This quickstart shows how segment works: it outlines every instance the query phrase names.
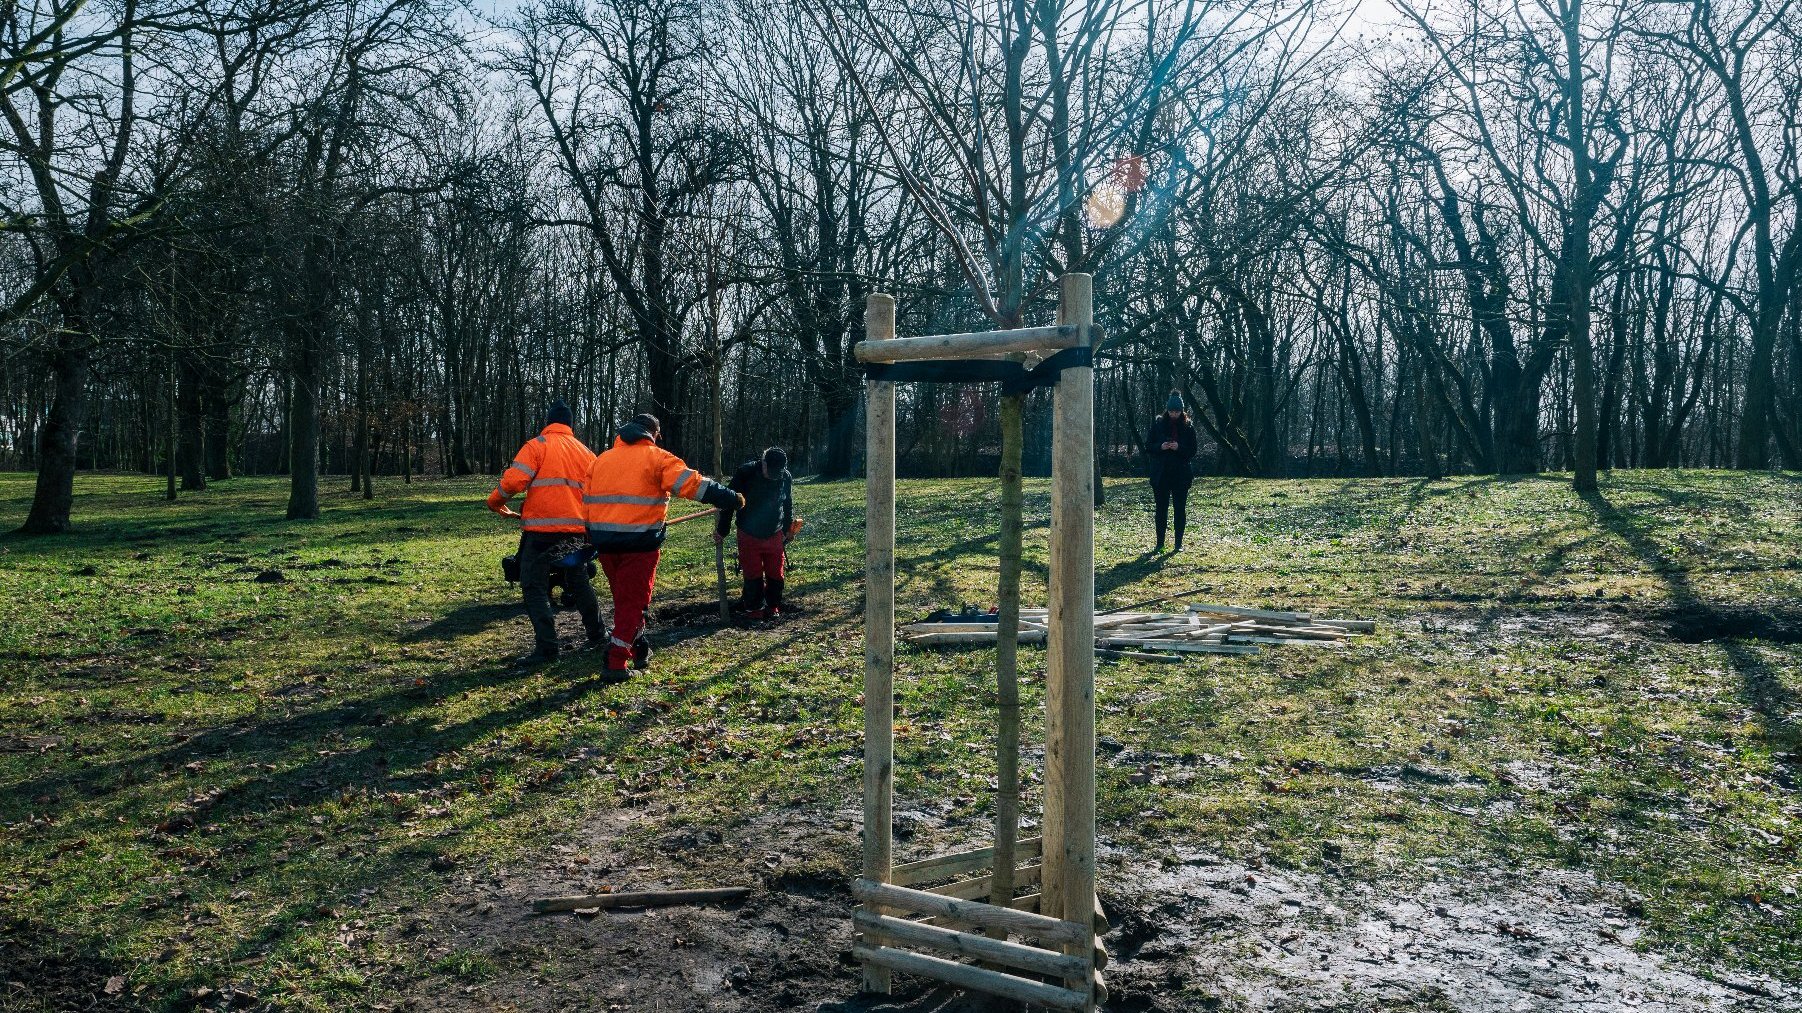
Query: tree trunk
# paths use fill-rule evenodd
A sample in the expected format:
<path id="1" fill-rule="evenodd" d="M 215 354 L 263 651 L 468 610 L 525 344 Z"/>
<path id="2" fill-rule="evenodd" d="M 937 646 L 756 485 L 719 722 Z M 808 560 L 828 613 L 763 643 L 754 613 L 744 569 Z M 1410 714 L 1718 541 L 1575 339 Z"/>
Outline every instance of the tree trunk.
<path id="1" fill-rule="evenodd" d="M 855 466 L 856 391 L 852 390 L 845 397 L 828 395 L 821 397 L 826 426 L 826 449 L 820 476 L 829 479 L 842 479 L 852 474 Z"/>
<path id="2" fill-rule="evenodd" d="M 321 340 L 310 320 L 302 324 L 302 329 L 290 337 L 294 344 L 292 365 L 293 379 L 289 424 L 290 494 L 286 514 L 288 520 L 319 518 L 318 490 L 320 433 L 319 400 L 323 371 L 319 346 Z"/>
<path id="3" fill-rule="evenodd" d="M 181 488 L 190 491 L 205 490 L 207 483 L 202 369 L 196 360 L 200 353 L 190 350 L 179 356 L 180 368 L 177 385 L 177 409 L 179 424 L 177 447 Z"/>
<path id="4" fill-rule="evenodd" d="M 203 428 L 202 445 L 204 449 L 205 473 L 208 480 L 221 481 L 232 477 L 229 449 L 231 409 L 224 383 L 208 386 L 202 398 L 201 410 Z"/>
<path id="5" fill-rule="evenodd" d="M 49 360 L 54 392 L 39 435 L 36 485 L 30 511 L 20 531 L 40 535 L 69 530 L 79 430 L 86 416 L 90 355 L 84 318 L 64 311 L 65 333 L 58 338 L 58 347 Z"/>
<path id="6" fill-rule="evenodd" d="M 1574 369 L 1573 409 L 1575 414 L 1574 485 L 1579 493 L 1597 490 L 1597 412 L 1590 302 L 1593 282 L 1590 243 L 1593 218 L 1600 196 L 1587 145 L 1581 30 L 1582 0 L 1570 0 L 1564 27 L 1566 54 L 1566 110 L 1569 142 L 1575 178 L 1574 203 L 1560 254 L 1565 263 L 1568 333 Z"/>

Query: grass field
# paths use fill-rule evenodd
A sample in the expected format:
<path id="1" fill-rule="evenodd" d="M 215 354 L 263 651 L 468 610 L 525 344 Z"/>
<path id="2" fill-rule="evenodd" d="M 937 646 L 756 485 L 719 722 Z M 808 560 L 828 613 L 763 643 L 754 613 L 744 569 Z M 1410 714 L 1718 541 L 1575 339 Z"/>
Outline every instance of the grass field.
<path id="1" fill-rule="evenodd" d="M 281 481 L 243 478 L 165 504 L 157 478 L 84 475 L 77 483 L 75 534 L 0 542 L 0 1008 L 189 1008 L 231 984 L 277 1008 L 365 1010 L 440 982 L 478 981 L 497 972 L 483 954 L 411 948 L 395 927 L 469 864 L 529 860 L 596 812 L 631 807 L 642 835 L 853 798 L 858 790 L 862 485 L 801 485 L 791 590 L 806 611 L 774 628 L 663 627 L 655 669 L 620 687 L 598 684 L 591 653 L 523 675 L 504 663 L 529 645 L 529 630 L 497 563 L 514 542 L 508 526 L 479 507 L 488 481 L 383 482 L 370 504 L 334 489 L 318 522 L 284 522 Z M 1188 548 L 1181 556 L 1151 558 L 1147 493 L 1138 482 L 1113 482 L 1098 524 L 1097 583 L 1104 606 L 1200 586 L 1208 599 L 1382 620 L 1379 632 L 1342 651 L 1288 649 L 1188 666 L 1105 665 L 1099 674 L 1100 734 L 1146 762 L 1102 764 L 1100 823 L 1112 846 L 1150 853 L 1184 843 L 1302 871 L 1332 862 L 1362 882 L 1394 884 L 1444 868 L 1573 867 L 1632 891 L 1647 945 L 1695 967 L 1802 980 L 1802 475 L 1672 472 L 1605 475 L 1601 494 L 1581 499 L 1559 478 L 1197 482 Z M 902 653 L 898 796 L 952 799 L 952 817 L 979 823 L 988 809 L 989 751 L 991 652 Z M 899 610 L 992 600 L 997 492 L 989 481 L 902 483 Z M 712 550 L 702 523 L 677 528 L 663 562 L 659 606 L 701 605 L 713 594 Z M 1027 598 L 1043 600 L 1046 486 L 1029 483 Z M 0 529 L 17 527 L 30 500 L 30 476 L 0 475 Z M 858 852 L 855 831 L 817 861 L 826 874 L 848 873 Z"/>

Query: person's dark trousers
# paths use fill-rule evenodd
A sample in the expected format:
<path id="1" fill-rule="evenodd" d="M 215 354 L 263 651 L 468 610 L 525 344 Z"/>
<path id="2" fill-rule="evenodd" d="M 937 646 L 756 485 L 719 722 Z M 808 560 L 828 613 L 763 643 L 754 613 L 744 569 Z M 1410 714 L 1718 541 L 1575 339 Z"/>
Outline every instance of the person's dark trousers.
<path id="1" fill-rule="evenodd" d="M 1152 481 L 1155 501 L 1154 516 L 1157 550 L 1162 552 L 1172 505 L 1174 508 L 1174 544 L 1176 549 L 1181 550 L 1186 524 L 1186 513 L 1187 499 L 1192 481 L 1191 476 L 1173 476 Z"/>
<path id="2" fill-rule="evenodd" d="M 550 576 L 560 558 L 585 546 L 585 536 L 568 533 L 528 533 L 522 535 L 519 556 L 522 597 L 533 626 L 536 650 L 542 654 L 555 654 L 558 649 L 553 607 L 550 598 Z M 575 604 L 590 640 L 598 640 L 604 637 L 595 593 L 584 566 L 564 570 L 563 579 L 566 597 Z"/>

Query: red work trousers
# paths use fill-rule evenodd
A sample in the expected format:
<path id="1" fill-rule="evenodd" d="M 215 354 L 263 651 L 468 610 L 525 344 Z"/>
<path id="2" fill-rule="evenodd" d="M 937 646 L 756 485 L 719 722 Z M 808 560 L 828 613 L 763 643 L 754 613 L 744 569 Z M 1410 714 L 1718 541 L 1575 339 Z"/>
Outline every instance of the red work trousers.
<path id="1" fill-rule="evenodd" d="M 737 544 L 741 569 L 746 580 L 785 580 L 785 541 L 781 531 L 764 539 L 746 535 L 742 530 L 738 534 Z"/>
<path id="2" fill-rule="evenodd" d="M 613 602 L 613 627 L 610 654 L 618 654 L 623 648 L 628 658 L 634 639 L 644 630 L 646 610 L 651 602 L 660 550 L 612 553 L 601 552 L 596 559 L 608 582 Z"/>

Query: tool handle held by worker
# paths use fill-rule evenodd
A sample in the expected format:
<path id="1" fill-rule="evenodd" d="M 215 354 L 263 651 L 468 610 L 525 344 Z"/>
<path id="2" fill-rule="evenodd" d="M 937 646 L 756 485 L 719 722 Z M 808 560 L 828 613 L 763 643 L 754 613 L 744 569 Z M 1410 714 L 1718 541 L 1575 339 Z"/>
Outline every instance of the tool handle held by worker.
<path id="1" fill-rule="evenodd" d="M 672 526 L 715 514 L 718 508 L 709 508 L 676 518 L 670 519 L 665 522 L 665 526 Z"/>

